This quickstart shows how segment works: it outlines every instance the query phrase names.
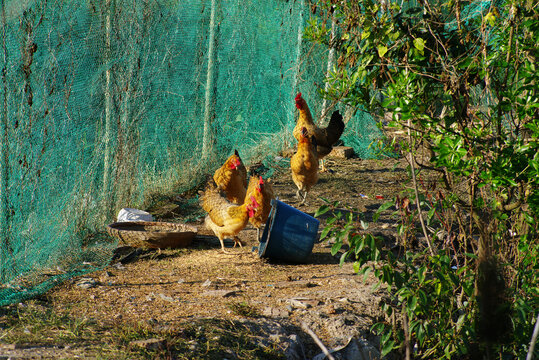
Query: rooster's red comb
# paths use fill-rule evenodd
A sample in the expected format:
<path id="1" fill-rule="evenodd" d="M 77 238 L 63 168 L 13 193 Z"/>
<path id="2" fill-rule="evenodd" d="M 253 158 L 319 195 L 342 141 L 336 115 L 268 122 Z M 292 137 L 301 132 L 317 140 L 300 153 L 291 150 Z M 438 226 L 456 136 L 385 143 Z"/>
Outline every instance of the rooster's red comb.
<path id="1" fill-rule="evenodd" d="M 301 92 L 297 94 L 295 98 L 295 101 L 299 101 L 302 97 L 302 93 Z"/>
<path id="2" fill-rule="evenodd" d="M 259 185 L 263 185 L 264 183 L 262 176 L 259 176 Z"/>

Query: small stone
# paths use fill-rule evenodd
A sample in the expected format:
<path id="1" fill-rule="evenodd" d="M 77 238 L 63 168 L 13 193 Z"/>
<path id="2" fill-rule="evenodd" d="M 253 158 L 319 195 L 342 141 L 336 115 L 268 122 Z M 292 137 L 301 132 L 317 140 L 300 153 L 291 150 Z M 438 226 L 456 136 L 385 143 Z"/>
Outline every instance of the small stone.
<path id="1" fill-rule="evenodd" d="M 307 309 L 313 307 L 313 305 L 317 305 L 320 303 L 316 300 L 300 299 L 290 299 L 286 301 L 294 308 L 303 309 Z"/>
<path id="2" fill-rule="evenodd" d="M 328 156 L 329 157 L 348 159 L 352 157 L 354 155 L 354 151 L 352 147 L 340 146 L 334 146 L 332 150 Z"/>
<path id="3" fill-rule="evenodd" d="M 207 296 L 222 297 L 224 298 L 236 295 L 236 291 L 232 290 L 210 290 L 203 293 L 202 292 L 202 296 Z"/>
<path id="4" fill-rule="evenodd" d="M 130 345 L 140 347 L 149 350 L 154 350 L 161 349 L 165 347 L 166 340 L 165 339 L 157 338 L 151 338 L 153 339 L 142 340 L 132 341 L 131 340 Z"/>
<path id="5" fill-rule="evenodd" d="M 15 350 L 17 348 L 17 344 L 0 344 L 0 349 L 7 350 Z"/>
<path id="6" fill-rule="evenodd" d="M 267 307 L 263 309 L 262 314 L 263 316 L 270 317 L 284 318 L 289 316 L 289 312 L 287 309 L 270 307 Z"/>
<path id="7" fill-rule="evenodd" d="M 285 355 L 287 360 L 301 360 L 306 358 L 303 344 L 300 338 L 295 334 L 293 334 L 288 336 L 288 343 L 286 348 Z"/>
<path id="8" fill-rule="evenodd" d="M 82 278 L 77 281 L 76 286 L 84 289 L 88 289 L 96 286 L 97 285 L 97 281 L 95 279 L 91 278 Z"/>
<path id="9" fill-rule="evenodd" d="M 194 351 L 196 350 L 198 346 L 198 342 L 194 341 L 191 341 L 188 346 L 189 350 Z"/>
<path id="10" fill-rule="evenodd" d="M 120 270 L 124 270 L 126 268 L 122 263 L 118 262 L 119 263 L 116 263 L 112 265 L 115 269 Z"/>
<path id="11" fill-rule="evenodd" d="M 212 283 L 209 279 L 205 281 L 201 286 L 204 287 L 209 287 Z"/>
<path id="12" fill-rule="evenodd" d="M 337 312 L 335 308 L 332 304 L 330 304 L 325 307 L 325 310 L 328 315 L 329 314 L 337 314 Z"/>
<path id="13" fill-rule="evenodd" d="M 166 301 L 173 302 L 174 300 L 174 298 L 161 293 L 157 295 L 162 299 Z"/>

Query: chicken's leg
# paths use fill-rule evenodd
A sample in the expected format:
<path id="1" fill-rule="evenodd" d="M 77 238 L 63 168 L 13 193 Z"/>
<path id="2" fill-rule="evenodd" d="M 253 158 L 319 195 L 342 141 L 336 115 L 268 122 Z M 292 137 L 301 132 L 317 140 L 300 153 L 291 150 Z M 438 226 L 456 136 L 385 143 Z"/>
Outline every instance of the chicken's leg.
<path id="1" fill-rule="evenodd" d="M 242 246 L 243 248 L 243 244 L 242 242 L 239 238 L 239 237 L 236 236 L 233 238 L 234 242 L 234 246 L 235 248 L 238 243 L 241 249 Z"/>
<path id="2" fill-rule="evenodd" d="M 300 205 L 309 205 L 307 204 L 306 203 L 307 191 L 305 191 L 304 194 L 302 201 L 301 200 Z"/>
<path id="3" fill-rule="evenodd" d="M 229 254 L 229 252 L 225 250 L 224 241 L 224 239 L 220 237 L 219 238 L 221 245 L 221 251 L 226 254 Z"/>

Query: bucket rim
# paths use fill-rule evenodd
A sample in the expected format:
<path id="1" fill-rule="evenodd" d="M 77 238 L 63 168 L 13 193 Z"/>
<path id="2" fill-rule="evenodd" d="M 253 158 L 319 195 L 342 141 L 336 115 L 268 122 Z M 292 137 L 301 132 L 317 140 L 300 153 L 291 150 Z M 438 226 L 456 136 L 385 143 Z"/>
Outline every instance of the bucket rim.
<path id="1" fill-rule="evenodd" d="M 258 254 L 260 258 L 264 257 L 265 253 L 266 253 L 267 245 L 270 239 L 276 214 L 277 203 L 278 199 L 271 199 L 271 208 L 269 216 L 268 214 L 268 219 L 264 228 L 264 231 L 261 238 L 259 242 L 259 250 Z M 261 245 L 264 244 L 264 246 Z"/>

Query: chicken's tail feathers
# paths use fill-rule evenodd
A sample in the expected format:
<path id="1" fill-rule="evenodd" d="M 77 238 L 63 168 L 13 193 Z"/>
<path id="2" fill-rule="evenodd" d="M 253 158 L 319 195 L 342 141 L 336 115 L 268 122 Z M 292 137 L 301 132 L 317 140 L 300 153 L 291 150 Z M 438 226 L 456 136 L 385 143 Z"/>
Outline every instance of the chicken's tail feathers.
<path id="1" fill-rule="evenodd" d="M 262 174 L 260 174 L 260 170 L 259 168 L 261 164 L 257 163 L 252 165 L 248 168 L 248 175 L 250 176 L 254 176 L 258 177 L 258 176 Z"/>
<path id="2" fill-rule="evenodd" d="M 205 180 L 205 186 L 203 191 L 199 191 L 199 195 L 200 195 L 199 199 L 202 204 L 209 193 L 218 193 L 220 189 L 214 180 L 212 176 L 207 176 Z"/>
<path id="3" fill-rule="evenodd" d="M 327 137 L 328 143 L 332 145 L 336 143 L 339 139 L 344 131 L 345 125 L 344 120 L 343 122 L 343 117 L 339 110 L 335 110 L 332 114 L 329 122 L 327 128 Z"/>
<path id="4" fill-rule="evenodd" d="M 216 187 L 217 187 L 217 183 L 215 181 L 213 176 L 211 175 L 207 175 L 205 178 L 205 189 Z"/>

